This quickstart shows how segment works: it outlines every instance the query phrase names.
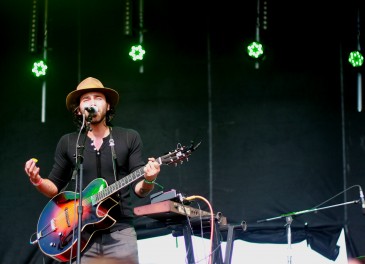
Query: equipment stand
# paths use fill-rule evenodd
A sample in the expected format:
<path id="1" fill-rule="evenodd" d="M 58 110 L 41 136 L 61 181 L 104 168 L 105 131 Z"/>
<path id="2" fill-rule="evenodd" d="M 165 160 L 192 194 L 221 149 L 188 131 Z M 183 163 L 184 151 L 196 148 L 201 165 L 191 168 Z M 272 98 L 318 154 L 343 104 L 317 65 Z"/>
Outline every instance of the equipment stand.
<path id="1" fill-rule="evenodd" d="M 231 262 L 233 247 L 234 242 L 235 238 L 235 231 L 234 229 L 238 226 L 229 225 L 228 228 L 228 230 L 226 242 L 226 246 L 225 257 L 224 264 L 230 264 Z"/>
<path id="2" fill-rule="evenodd" d="M 233 249 L 234 240 L 236 239 L 236 231 L 234 230 L 238 229 L 241 233 L 243 231 L 244 233 L 247 229 L 247 224 L 244 220 L 243 222 L 242 220 L 241 225 L 228 225 L 228 228 L 226 240 L 226 247 L 224 264 L 230 264 L 231 262 L 232 255 Z"/>
<path id="3" fill-rule="evenodd" d="M 288 249 L 288 264 L 291 264 L 292 262 L 292 258 L 291 247 L 292 243 L 291 226 L 292 220 L 293 220 L 291 216 L 287 216 L 289 217 L 286 217 L 286 227 L 287 233 Z"/>
<path id="4" fill-rule="evenodd" d="M 192 240 L 192 231 L 188 222 L 186 221 L 182 224 L 182 228 L 184 239 L 187 259 L 187 263 L 190 264 L 194 264 L 195 262 L 194 252 Z M 220 237 L 219 224 L 217 220 L 215 220 L 214 225 L 214 229 L 215 229 L 213 237 L 212 248 L 212 264 L 223 264 L 223 260 L 222 253 L 220 248 L 221 240 L 220 242 Z M 173 232 L 173 236 L 177 236 L 178 232 Z"/>
<path id="5" fill-rule="evenodd" d="M 342 203 L 324 207 L 310 209 L 297 212 L 290 213 L 275 217 L 261 220 L 258 220 L 257 223 L 267 222 L 270 221 L 283 218 L 285 217 L 286 219 L 287 238 L 288 242 L 288 248 L 289 252 L 288 257 L 288 264 L 291 264 L 292 258 L 290 250 L 291 250 L 292 235 L 291 232 L 291 224 L 293 219 L 292 216 L 294 216 L 322 210 L 350 204 L 356 204 L 360 202 L 360 200 L 353 200 L 353 201 Z"/>
<path id="6" fill-rule="evenodd" d="M 192 264 L 195 263 L 195 259 L 194 254 L 193 245 L 191 237 L 191 232 L 188 224 L 184 224 L 183 227 L 183 231 L 185 246 L 187 257 L 187 262 L 188 264 Z"/>
<path id="7" fill-rule="evenodd" d="M 85 144 L 87 136 L 88 131 L 92 131 L 90 129 L 90 123 L 93 115 L 89 115 L 87 119 L 85 133 L 82 144 L 81 146 L 77 145 L 77 149 L 81 149 L 79 154 L 76 153 L 76 159 L 77 159 L 76 163 L 78 174 L 78 178 L 79 198 L 78 196 L 79 201 L 78 210 L 77 209 L 78 216 L 77 239 L 77 250 L 76 263 L 79 264 L 81 259 L 81 235 L 82 223 L 83 207 L 82 202 L 83 196 L 82 198 L 83 182 L 83 153 L 85 148 Z"/>

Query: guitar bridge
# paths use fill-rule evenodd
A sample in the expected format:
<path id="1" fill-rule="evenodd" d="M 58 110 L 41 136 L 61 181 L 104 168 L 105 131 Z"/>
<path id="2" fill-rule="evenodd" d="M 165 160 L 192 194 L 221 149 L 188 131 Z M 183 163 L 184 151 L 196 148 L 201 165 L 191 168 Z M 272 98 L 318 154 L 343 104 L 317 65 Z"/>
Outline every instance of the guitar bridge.
<path id="1" fill-rule="evenodd" d="M 39 232 L 37 234 L 37 239 L 39 240 L 40 238 L 44 237 L 53 232 L 57 229 L 55 223 L 54 219 L 52 219 L 48 225 Z M 46 230 L 48 230 L 49 228 L 50 230 L 46 232 Z"/>

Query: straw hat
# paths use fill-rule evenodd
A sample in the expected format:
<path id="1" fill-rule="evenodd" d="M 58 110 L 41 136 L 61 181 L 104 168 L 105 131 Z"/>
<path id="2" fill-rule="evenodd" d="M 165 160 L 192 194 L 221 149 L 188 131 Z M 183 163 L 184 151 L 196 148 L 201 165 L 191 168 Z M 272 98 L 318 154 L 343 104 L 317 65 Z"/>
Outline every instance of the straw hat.
<path id="1" fill-rule="evenodd" d="M 68 94 L 66 98 L 66 106 L 69 111 L 74 111 L 79 105 L 80 101 L 79 101 L 82 94 L 89 92 L 100 92 L 104 94 L 108 103 L 109 103 L 111 107 L 113 107 L 117 105 L 119 101 L 119 96 L 118 92 L 110 88 L 108 88 L 104 87 L 102 83 L 97 79 L 92 77 L 89 77 L 80 82 L 76 89 Z"/>

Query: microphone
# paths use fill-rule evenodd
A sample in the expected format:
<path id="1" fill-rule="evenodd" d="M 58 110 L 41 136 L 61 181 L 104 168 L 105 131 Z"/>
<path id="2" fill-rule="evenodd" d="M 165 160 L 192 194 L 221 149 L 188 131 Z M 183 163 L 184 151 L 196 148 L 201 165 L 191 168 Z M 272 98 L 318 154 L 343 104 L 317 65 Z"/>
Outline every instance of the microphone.
<path id="1" fill-rule="evenodd" d="M 85 106 L 84 110 L 85 110 L 90 114 L 91 114 L 95 115 L 98 111 L 98 107 L 94 106 Z"/>
<path id="2" fill-rule="evenodd" d="M 359 186 L 360 194 L 360 198 L 362 206 L 362 212 L 365 216 L 365 201 L 363 192 L 361 186 Z"/>

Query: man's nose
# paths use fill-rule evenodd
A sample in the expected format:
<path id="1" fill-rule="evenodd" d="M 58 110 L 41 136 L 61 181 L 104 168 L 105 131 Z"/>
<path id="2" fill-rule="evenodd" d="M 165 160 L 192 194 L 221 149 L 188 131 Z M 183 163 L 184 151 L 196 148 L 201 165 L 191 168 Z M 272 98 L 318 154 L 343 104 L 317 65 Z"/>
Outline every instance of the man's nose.
<path id="1" fill-rule="evenodd" d="M 95 106 L 96 104 L 96 100 L 93 98 L 91 98 L 90 102 L 91 106 Z"/>

